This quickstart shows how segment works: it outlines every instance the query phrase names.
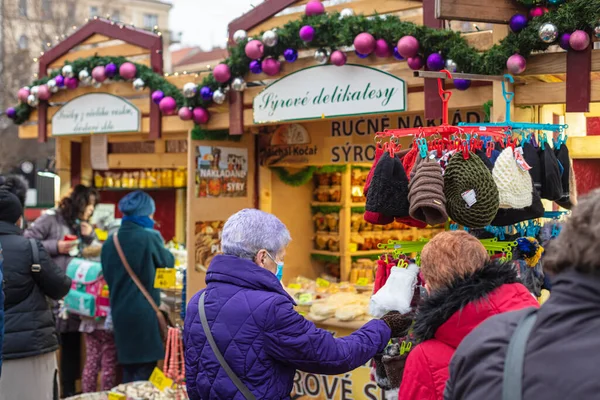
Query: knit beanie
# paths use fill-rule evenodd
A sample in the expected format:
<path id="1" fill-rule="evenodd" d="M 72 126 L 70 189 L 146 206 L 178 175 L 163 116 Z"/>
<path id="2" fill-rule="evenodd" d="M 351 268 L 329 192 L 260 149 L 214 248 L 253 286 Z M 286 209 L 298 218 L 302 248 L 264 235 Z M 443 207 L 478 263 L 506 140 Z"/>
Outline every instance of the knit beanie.
<path id="1" fill-rule="evenodd" d="M 480 158 L 470 151 L 468 159 L 464 158 L 462 153 L 456 153 L 449 160 L 444 176 L 444 192 L 446 199 L 446 207 L 449 217 L 457 223 L 470 228 L 482 228 L 488 225 L 494 218 L 498 210 L 499 200 L 497 188 L 491 173 Z"/>
<path id="2" fill-rule="evenodd" d="M 377 145 L 376 148 L 375 152 L 375 156 L 373 164 L 367 176 L 365 183 L 364 190 L 363 189 L 364 196 L 367 196 L 371 181 L 376 167 L 384 152 L 383 148 L 379 145 Z"/>
<path id="3" fill-rule="evenodd" d="M 405 217 L 402 217 L 394 219 L 398 222 L 408 226 L 417 228 L 422 229 L 427 227 L 426 223 L 415 219 L 409 216 Z"/>
<path id="4" fill-rule="evenodd" d="M 494 165 L 490 159 L 487 156 L 486 152 L 480 149 L 477 149 L 475 153 L 483 162 L 490 171 L 492 171 L 494 166 Z"/>
<path id="5" fill-rule="evenodd" d="M 437 162 L 426 159 L 418 164 L 416 168 L 414 169 L 415 173 L 409 184 L 409 193 L 408 197 L 410 205 L 409 213 L 412 218 L 426 223 L 430 225 L 438 225 L 447 222 L 448 218 L 445 206 L 446 202 L 444 195 L 444 181 L 441 167 Z"/>
<path id="6" fill-rule="evenodd" d="M 527 142 L 522 145 L 523 151 L 523 156 L 525 160 L 530 167 L 529 173 L 532 179 L 534 186 L 537 191 L 541 191 L 542 181 L 542 169 L 538 152 L 537 150 L 531 143 Z"/>
<path id="7" fill-rule="evenodd" d="M 547 143 L 542 151 L 540 149 L 540 157 L 542 169 L 542 176 L 541 197 L 548 200 L 554 201 L 559 200 L 562 196 L 562 186 L 560 169 L 558 165 L 558 161 L 553 150 Z"/>
<path id="8" fill-rule="evenodd" d="M 156 211 L 155 203 L 151 196 L 144 192 L 139 190 L 130 193 L 120 200 L 118 205 L 119 209 L 124 215 L 132 217 L 135 216 L 150 216 Z"/>
<path id="9" fill-rule="evenodd" d="M 562 199 L 555 202 L 561 207 L 569 210 L 577 204 L 577 187 L 574 168 L 573 167 L 573 160 L 569 158 L 569 168 L 570 172 L 569 177 L 569 195 L 568 199 Z"/>
<path id="10" fill-rule="evenodd" d="M 414 178 L 416 171 L 417 170 L 419 165 L 425 160 L 419 155 L 415 159 L 414 163 L 410 169 L 406 169 L 406 164 L 403 163 L 403 166 L 405 166 L 405 170 L 409 176 L 409 182 Z"/>
<path id="11" fill-rule="evenodd" d="M 514 156 L 514 151 L 512 147 L 508 147 L 502 151 L 495 164 L 492 173 L 495 182 L 499 193 L 499 208 L 512 208 L 521 209 L 532 205 L 532 195 L 531 191 L 532 183 L 531 177 L 528 172 L 520 168 L 517 163 Z"/>
<path id="12" fill-rule="evenodd" d="M 408 180 L 406 174 L 399 157 L 393 157 L 387 152 L 385 152 L 376 167 L 367 196 L 366 211 L 378 213 L 388 217 L 401 217 L 409 215 L 408 192 Z"/>
<path id="13" fill-rule="evenodd" d="M 23 208 L 20 201 L 18 197 L 6 190 L 0 190 L 0 221 L 9 223 L 11 224 L 15 224 L 23 214 Z"/>
<path id="14" fill-rule="evenodd" d="M 501 151 L 495 149 L 491 151 L 493 152 L 492 153 L 490 158 L 489 158 L 492 163 L 492 165 L 495 165 L 496 162 L 501 152 Z"/>
<path id="15" fill-rule="evenodd" d="M 497 214 L 490 225 L 495 226 L 510 226 L 528 220 L 540 218 L 544 216 L 544 207 L 539 194 L 532 186 L 531 190 L 532 204 L 528 207 L 521 209 L 499 209 Z"/>
<path id="16" fill-rule="evenodd" d="M 569 198 L 569 187 L 571 171 L 570 160 L 569 155 L 569 151 L 566 145 L 561 145 L 558 149 L 554 148 L 555 155 L 558 161 L 562 167 L 561 184 L 561 197 L 556 201 L 567 201 Z"/>

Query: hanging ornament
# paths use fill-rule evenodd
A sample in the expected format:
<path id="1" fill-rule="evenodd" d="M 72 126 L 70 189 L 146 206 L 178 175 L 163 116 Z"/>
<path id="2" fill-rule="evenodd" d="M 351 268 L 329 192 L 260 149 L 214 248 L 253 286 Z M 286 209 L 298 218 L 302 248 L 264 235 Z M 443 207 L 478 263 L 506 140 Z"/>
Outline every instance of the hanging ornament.
<path id="1" fill-rule="evenodd" d="M 511 74 L 516 75 L 520 74 L 524 72 L 526 68 L 526 61 L 524 57 L 519 54 L 513 54 L 515 55 L 510 56 L 508 60 L 506 65 L 508 70 Z"/>
<path id="2" fill-rule="evenodd" d="M 388 44 L 384 39 L 378 39 L 375 44 L 375 48 L 374 52 L 377 57 L 384 58 L 390 57 L 392 53 Z"/>
<path id="3" fill-rule="evenodd" d="M 54 79 L 58 88 L 64 88 L 65 84 L 64 82 L 65 78 L 61 75 L 57 75 Z"/>
<path id="4" fill-rule="evenodd" d="M 298 53 L 295 49 L 289 48 L 284 51 L 284 58 L 286 61 L 291 63 L 296 61 L 298 57 Z"/>
<path id="5" fill-rule="evenodd" d="M 400 54 L 398 51 L 398 47 L 396 45 L 393 50 L 393 55 L 395 59 L 400 60 L 404 60 L 404 59 Z"/>
<path id="6" fill-rule="evenodd" d="M 305 14 L 308 16 L 313 16 L 322 14 L 325 12 L 325 8 L 323 4 L 318 0 L 312 0 L 307 3 L 305 10 Z"/>
<path id="7" fill-rule="evenodd" d="M 263 57 L 264 53 L 264 46 L 262 42 L 258 40 L 251 40 L 246 44 L 245 49 L 245 53 L 248 58 L 253 59 L 259 59 Z"/>
<path id="8" fill-rule="evenodd" d="M 261 67 L 264 73 L 269 76 L 274 76 L 278 74 L 279 74 L 281 66 L 280 62 L 276 59 L 271 57 L 266 57 L 262 62 L 262 63 Z"/>
<path id="9" fill-rule="evenodd" d="M 226 99 L 226 95 L 219 89 L 218 89 L 214 91 L 212 101 L 217 104 L 222 104 L 224 103 Z"/>
<path id="10" fill-rule="evenodd" d="M 600 39 L 600 22 L 596 24 L 593 30 L 594 34 L 594 36 L 596 39 Z"/>
<path id="11" fill-rule="evenodd" d="M 356 56 L 362 59 L 364 59 L 370 56 L 368 55 L 362 54 L 355 50 L 355 54 L 358 55 Z"/>
<path id="12" fill-rule="evenodd" d="M 32 86 L 30 90 L 30 94 L 35 96 L 37 98 L 38 96 L 39 86 Z"/>
<path id="13" fill-rule="evenodd" d="M 586 31 L 580 30 L 575 30 L 571 35 L 569 41 L 570 46 L 573 50 L 577 51 L 581 51 L 585 50 L 589 47 L 590 43 L 590 38 Z"/>
<path id="14" fill-rule="evenodd" d="M 562 4 L 566 0 L 548 0 L 548 2 L 550 5 L 557 6 Z"/>
<path id="15" fill-rule="evenodd" d="M 27 99 L 27 104 L 31 107 L 37 107 L 39 104 L 39 100 L 35 95 L 31 94 L 30 94 Z"/>
<path id="16" fill-rule="evenodd" d="M 38 87 L 38 91 L 37 96 L 39 100 L 46 101 L 50 98 L 51 94 L 51 93 L 47 85 L 45 84 L 43 84 Z"/>
<path id="17" fill-rule="evenodd" d="M 329 55 L 326 49 L 321 48 L 315 51 L 314 58 L 318 63 L 322 65 L 327 63 L 329 58 Z"/>
<path id="18" fill-rule="evenodd" d="M 16 117 L 16 110 L 14 107 L 10 107 L 6 109 L 5 113 L 7 117 L 11 119 L 15 119 Z"/>
<path id="19" fill-rule="evenodd" d="M 80 82 L 85 85 L 89 85 L 91 82 L 92 78 L 88 71 L 85 69 L 84 69 L 79 72 L 78 77 Z"/>
<path id="20" fill-rule="evenodd" d="M 242 77 L 237 77 L 235 78 L 234 78 L 231 84 L 232 91 L 233 90 L 239 92 L 240 92 L 244 91 L 246 87 L 246 83 Z"/>
<path id="21" fill-rule="evenodd" d="M 46 84 L 51 93 L 55 93 L 58 91 L 58 87 L 55 79 L 51 79 L 47 81 Z"/>
<path id="22" fill-rule="evenodd" d="M 239 44 L 245 41 L 248 37 L 247 32 L 244 30 L 237 30 L 233 35 L 233 39 L 236 44 Z"/>
<path id="23" fill-rule="evenodd" d="M 511 17 L 511 18 L 509 22 L 509 26 L 512 31 L 516 33 L 520 32 L 521 31 L 527 26 L 528 22 L 528 20 L 526 16 L 522 14 L 516 14 Z"/>
<path id="24" fill-rule="evenodd" d="M 315 30 L 312 26 L 308 25 L 306 25 L 300 28 L 299 35 L 300 39 L 305 42 L 311 42 L 314 38 L 315 34 Z"/>
<path id="25" fill-rule="evenodd" d="M 354 16 L 354 12 L 353 9 L 349 8 L 345 8 L 341 10 L 340 14 L 340 18 L 346 18 Z"/>
<path id="26" fill-rule="evenodd" d="M 372 53 L 375 49 L 376 45 L 376 40 L 370 33 L 364 32 L 359 34 L 355 38 L 353 43 L 355 48 L 357 52 L 368 55 Z"/>
<path id="27" fill-rule="evenodd" d="M 140 78 L 136 78 L 133 82 L 133 88 L 137 91 L 141 91 L 145 89 L 145 82 Z"/>
<path id="28" fill-rule="evenodd" d="M 151 97 L 152 101 L 156 104 L 159 104 L 161 100 L 165 97 L 164 92 L 160 91 L 162 90 L 157 90 L 153 92 L 152 93 Z"/>
<path id="29" fill-rule="evenodd" d="M 470 80 L 462 79 L 454 79 L 453 81 L 454 85 L 457 90 L 464 91 L 471 87 L 471 82 Z"/>
<path id="30" fill-rule="evenodd" d="M 445 63 L 445 69 L 451 72 L 456 72 L 458 67 L 456 63 L 451 59 L 447 59 Z"/>
<path id="31" fill-rule="evenodd" d="M 262 41 L 266 47 L 273 47 L 277 45 L 278 41 L 278 35 L 276 31 L 272 30 L 267 30 L 269 31 L 264 32 L 262 37 Z"/>
<path id="32" fill-rule="evenodd" d="M 193 115 L 193 119 L 196 124 L 205 124 L 209 121 L 210 117 L 209 113 L 205 108 L 201 107 L 197 107 L 192 110 Z"/>
<path id="33" fill-rule="evenodd" d="M 432 71 L 440 71 L 444 68 L 445 64 L 445 62 L 442 56 L 438 53 L 433 53 L 428 56 L 426 64 L 428 69 Z"/>
<path id="34" fill-rule="evenodd" d="M 183 92 L 184 97 L 189 98 L 193 98 L 196 96 L 197 92 L 197 87 L 195 83 L 191 82 L 186 82 L 188 83 L 185 83 L 182 90 Z"/>
<path id="35" fill-rule="evenodd" d="M 176 108 L 176 102 L 174 98 L 169 96 L 165 97 L 160 101 L 159 106 L 160 111 L 164 114 L 169 115 L 173 114 Z"/>
<path id="36" fill-rule="evenodd" d="M 203 86 L 200 91 L 200 95 L 203 100 L 206 101 L 212 101 L 213 96 L 213 92 L 211 88 L 207 86 Z"/>
<path id="37" fill-rule="evenodd" d="M 24 87 L 20 89 L 19 90 L 17 96 L 19 101 L 23 103 L 27 102 L 27 99 L 30 94 L 30 90 L 28 87 Z"/>
<path id="38" fill-rule="evenodd" d="M 422 57 L 418 55 L 414 57 L 407 58 L 407 63 L 409 67 L 413 70 L 419 70 L 423 67 L 425 63 L 423 57 Z"/>
<path id="39" fill-rule="evenodd" d="M 548 44 L 553 43 L 558 37 L 558 29 L 554 24 L 550 23 L 545 23 L 540 26 L 538 31 L 538 35 L 541 41 Z"/>
<path id="40" fill-rule="evenodd" d="M 339 50 L 335 50 L 331 55 L 331 63 L 337 66 L 342 66 L 346 64 L 347 60 L 346 54 Z"/>
<path id="41" fill-rule="evenodd" d="M 404 36 L 398 41 L 397 45 L 398 51 L 401 56 L 406 59 L 415 57 L 419 50 L 419 42 L 415 37 L 411 36 Z"/>
<path id="42" fill-rule="evenodd" d="M 249 69 L 252 73 L 257 74 L 258 74 L 262 73 L 261 62 L 258 60 L 252 60 L 249 65 Z"/>
<path id="43" fill-rule="evenodd" d="M 187 121 L 192 119 L 193 117 L 192 109 L 188 107 L 183 107 L 179 109 L 178 114 L 181 120 Z"/>
<path id="44" fill-rule="evenodd" d="M 213 75 L 216 81 L 220 83 L 224 83 L 228 82 L 231 77 L 231 74 L 230 69 L 228 65 L 222 63 L 214 67 L 213 71 Z"/>
<path id="45" fill-rule="evenodd" d="M 559 45 L 562 49 L 567 50 L 571 49 L 569 41 L 571 36 L 571 34 L 569 33 L 564 33 L 560 36 L 559 41 Z"/>
<path id="46" fill-rule="evenodd" d="M 119 73 L 122 78 L 126 80 L 130 80 L 134 79 L 137 73 L 137 68 L 133 63 L 129 62 L 124 62 L 119 68 Z"/>
<path id="47" fill-rule="evenodd" d="M 102 87 L 102 83 L 97 81 L 94 79 L 92 79 L 91 86 L 97 89 L 101 88 Z"/>
<path id="48" fill-rule="evenodd" d="M 76 89 L 78 87 L 79 83 L 78 79 L 74 77 L 70 77 L 72 78 L 65 78 L 65 79 L 64 83 L 66 88 L 72 90 Z"/>
<path id="49" fill-rule="evenodd" d="M 105 81 L 106 79 L 105 67 L 103 66 L 97 66 L 92 69 L 92 78 L 96 81 L 101 83 Z"/>
<path id="50" fill-rule="evenodd" d="M 61 71 L 62 75 L 66 78 L 73 78 L 75 75 L 73 69 L 74 68 L 70 65 L 64 65 Z"/>
<path id="51" fill-rule="evenodd" d="M 105 74 L 107 78 L 113 78 L 117 73 L 117 68 L 116 64 L 112 63 L 110 63 L 105 66 Z"/>
<path id="52" fill-rule="evenodd" d="M 531 9 L 529 13 L 530 19 L 532 19 L 543 16 L 548 10 L 544 7 L 539 6 Z"/>

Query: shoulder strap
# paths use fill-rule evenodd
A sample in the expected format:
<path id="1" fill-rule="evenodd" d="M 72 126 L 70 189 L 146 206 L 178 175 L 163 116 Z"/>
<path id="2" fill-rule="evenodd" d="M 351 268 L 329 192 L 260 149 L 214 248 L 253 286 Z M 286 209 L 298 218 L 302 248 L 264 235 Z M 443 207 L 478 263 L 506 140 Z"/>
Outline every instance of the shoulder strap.
<path id="1" fill-rule="evenodd" d="M 521 320 L 518 324 L 510 340 L 504 365 L 503 384 L 502 396 L 503 400 L 522 400 L 522 385 L 524 361 L 527 343 L 533 327 L 537 319 L 537 308 L 532 308 Z"/>
<path id="2" fill-rule="evenodd" d="M 232 370 L 218 348 L 210 329 L 207 319 L 204 306 L 205 292 L 203 292 L 200 297 L 198 307 L 201 323 L 206 337 L 211 347 L 221 366 L 225 371 L 230 379 L 247 400 L 256 400 L 255 396 L 250 391 L 241 381 L 237 375 Z"/>
<path id="3" fill-rule="evenodd" d="M 156 304 L 154 300 L 132 269 L 127 260 L 124 253 L 119 241 L 117 233 L 114 233 L 113 236 L 115 247 L 123 265 L 131 278 L 147 300 L 153 309 L 157 314 L 160 313 L 159 307 Z"/>
<path id="4" fill-rule="evenodd" d="M 39 250 L 37 242 L 35 239 L 30 238 L 29 241 L 32 253 L 32 259 L 33 261 L 31 267 L 31 271 L 34 272 L 39 272 L 41 271 L 41 267 L 39 255 Z"/>

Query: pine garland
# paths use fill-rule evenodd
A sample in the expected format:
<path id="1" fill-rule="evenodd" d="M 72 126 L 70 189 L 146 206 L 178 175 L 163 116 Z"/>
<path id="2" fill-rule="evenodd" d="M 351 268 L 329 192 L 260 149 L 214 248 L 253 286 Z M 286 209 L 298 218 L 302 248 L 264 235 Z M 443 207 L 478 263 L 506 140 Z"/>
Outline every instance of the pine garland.
<path id="1" fill-rule="evenodd" d="M 278 177 L 281 181 L 288 185 L 296 187 L 302 186 L 307 183 L 311 180 L 317 168 L 313 166 L 308 166 L 293 174 L 286 169 L 282 167 L 272 167 L 271 169 Z"/>
<path id="2" fill-rule="evenodd" d="M 229 131 L 225 130 L 209 131 L 201 128 L 200 126 L 196 125 L 191 132 L 191 136 L 192 140 L 197 140 L 220 141 L 229 141 L 238 142 L 242 139 L 242 135 L 229 135 Z"/>

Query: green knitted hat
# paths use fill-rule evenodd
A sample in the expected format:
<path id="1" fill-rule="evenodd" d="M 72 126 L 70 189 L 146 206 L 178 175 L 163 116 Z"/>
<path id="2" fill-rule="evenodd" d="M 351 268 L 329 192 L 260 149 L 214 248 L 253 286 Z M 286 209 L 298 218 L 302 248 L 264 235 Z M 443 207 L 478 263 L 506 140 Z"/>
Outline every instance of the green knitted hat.
<path id="1" fill-rule="evenodd" d="M 469 158 L 465 160 L 462 153 L 456 153 L 450 158 L 444 174 L 444 193 L 446 197 L 446 206 L 449 217 L 458 224 L 471 228 L 482 228 L 490 224 L 498 212 L 499 206 L 499 197 L 498 190 L 491 173 L 480 158 L 470 151 Z"/>

